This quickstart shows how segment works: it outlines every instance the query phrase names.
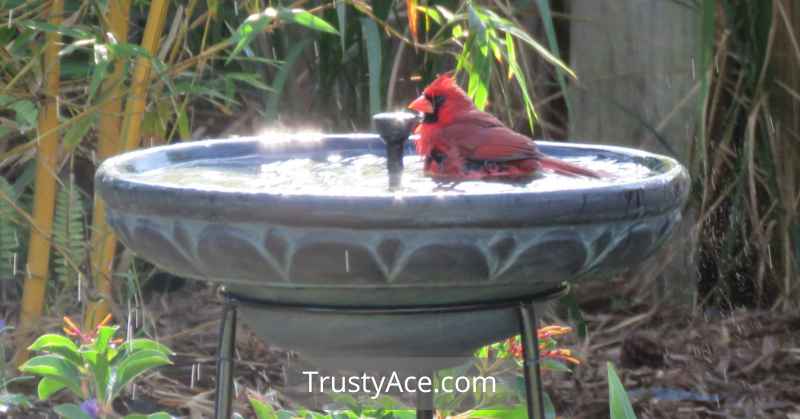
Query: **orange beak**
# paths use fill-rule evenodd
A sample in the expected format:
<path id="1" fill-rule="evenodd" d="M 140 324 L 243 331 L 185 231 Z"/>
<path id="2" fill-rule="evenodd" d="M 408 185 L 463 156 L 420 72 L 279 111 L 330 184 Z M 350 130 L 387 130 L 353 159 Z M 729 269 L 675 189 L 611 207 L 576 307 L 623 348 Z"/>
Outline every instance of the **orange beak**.
<path id="1" fill-rule="evenodd" d="M 429 114 L 434 112 L 434 108 L 432 103 L 423 95 L 422 95 L 409 104 L 408 108 L 414 110 L 424 113 Z"/>

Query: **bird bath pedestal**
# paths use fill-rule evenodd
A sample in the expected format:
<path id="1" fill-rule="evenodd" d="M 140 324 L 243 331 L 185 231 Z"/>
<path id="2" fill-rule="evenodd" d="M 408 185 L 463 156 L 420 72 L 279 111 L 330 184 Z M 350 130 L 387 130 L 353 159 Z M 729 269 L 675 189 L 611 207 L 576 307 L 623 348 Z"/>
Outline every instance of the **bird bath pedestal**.
<path id="1" fill-rule="evenodd" d="M 607 277 L 640 263 L 660 246 L 680 218 L 690 184 L 685 170 L 671 158 L 619 147 L 539 142 L 540 150 L 554 157 L 597 160 L 646 168 L 648 174 L 601 184 L 570 183 L 569 189 L 489 185 L 490 189 L 404 190 L 397 171 L 378 188 L 362 189 L 353 184 L 324 187 L 294 178 L 296 171 L 282 171 L 288 184 L 260 185 L 257 176 L 272 164 L 292 161 L 325 162 L 361 156 L 386 156 L 387 150 L 380 136 L 372 134 L 260 137 L 202 141 L 151 148 L 114 157 L 103 163 L 96 175 L 97 191 L 106 204 L 108 221 L 123 243 L 140 256 L 177 275 L 219 283 L 225 286 L 226 301 L 218 357 L 216 418 L 230 417 L 234 335 L 237 314 L 259 335 L 274 344 L 303 353 L 311 360 L 337 358 L 346 362 L 384 360 L 383 369 L 410 369 L 407 359 L 426 359 L 416 372 L 449 366 L 430 361 L 464 359 L 481 346 L 522 333 L 529 417 L 543 418 L 534 303 L 561 295 L 570 281 Z M 411 121 L 377 116 L 376 125 L 382 130 L 391 155 L 412 148 L 395 138 L 406 139 Z M 421 395 L 419 417 L 431 417 L 432 392 Z M 187 167 L 203 167 L 203 173 L 181 172 Z M 384 186 L 392 177 L 395 188 Z"/>

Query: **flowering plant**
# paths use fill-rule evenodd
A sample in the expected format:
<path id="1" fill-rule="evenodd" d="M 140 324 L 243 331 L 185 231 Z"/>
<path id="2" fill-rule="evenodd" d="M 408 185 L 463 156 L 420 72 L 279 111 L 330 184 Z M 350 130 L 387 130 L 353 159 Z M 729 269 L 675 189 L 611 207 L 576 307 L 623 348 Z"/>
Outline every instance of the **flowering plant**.
<path id="1" fill-rule="evenodd" d="M 172 353 L 168 348 L 150 339 L 113 339 L 119 326 L 108 326 L 111 319 L 110 314 L 93 330 L 83 331 L 68 317 L 64 318 L 64 332 L 78 341 L 74 342 L 69 337 L 57 334 L 44 334 L 27 349 L 45 353 L 31 359 L 19 367 L 22 372 L 42 376 L 37 389 L 40 400 L 44 400 L 65 388 L 83 402 L 79 404 L 62 404 L 55 407 L 56 413 L 65 418 L 87 419 L 117 417 L 112 406 L 113 401 L 129 383 L 149 369 L 171 363 L 169 357 Z M 153 418 L 169 418 L 168 414 L 158 413 L 146 417 Z M 140 418 L 142 415 L 131 415 L 125 418 Z"/>
<path id="2" fill-rule="evenodd" d="M 544 327 L 540 328 L 537 332 L 539 343 L 539 351 L 542 365 L 546 370 L 569 371 L 568 367 L 560 361 L 577 365 L 580 365 L 580 360 L 576 358 L 570 349 L 562 348 L 558 348 L 558 343 L 556 337 L 568 334 L 572 332 L 572 328 L 564 326 L 554 325 Z M 509 354 L 517 359 L 521 359 L 524 355 L 520 336 L 516 336 L 508 339 L 505 343 Z"/>

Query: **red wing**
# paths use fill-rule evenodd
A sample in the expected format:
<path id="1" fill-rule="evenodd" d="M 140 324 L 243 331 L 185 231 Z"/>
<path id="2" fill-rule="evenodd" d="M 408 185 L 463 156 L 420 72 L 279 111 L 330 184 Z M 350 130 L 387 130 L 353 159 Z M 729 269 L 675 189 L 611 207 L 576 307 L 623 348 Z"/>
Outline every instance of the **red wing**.
<path id="1" fill-rule="evenodd" d="M 527 137 L 516 132 L 506 127 L 498 120 L 487 112 L 473 111 L 464 114 L 442 129 L 440 135 L 451 144 L 457 144 L 459 151 L 463 157 L 470 160 L 489 161 L 508 161 L 529 159 L 539 156 L 534 142 Z"/>

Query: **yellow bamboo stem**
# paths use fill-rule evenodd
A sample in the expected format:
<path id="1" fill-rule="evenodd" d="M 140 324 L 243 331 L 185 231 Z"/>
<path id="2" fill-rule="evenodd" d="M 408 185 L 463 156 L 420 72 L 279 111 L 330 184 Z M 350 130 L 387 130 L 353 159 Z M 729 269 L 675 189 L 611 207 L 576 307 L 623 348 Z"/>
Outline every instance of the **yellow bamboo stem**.
<path id="1" fill-rule="evenodd" d="M 22 363 L 27 357 L 26 344 L 38 325 L 41 318 L 49 268 L 50 246 L 56 190 L 56 169 L 59 140 L 58 123 L 58 98 L 60 86 L 60 63 L 58 54 L 61 37 L 57 32 L 47 32 L 43 65 L 45 81 L 45 95 L 43 107 L 40 113 L 38 124 L 37 153 L 33 217 L 35 225 L 31 230 L 28 253 L 27 274 L 24 282 L 20 322 L 20 329 L 25 340 L 15 358 L 16 363 Z M 48 13 L 48 20 L 51 25 L 60 25 L 62 20 L 64 0 L 52 0 Z"/>
<path id="2" fill-rule="evenodd" d="M 125 110 L 125 119 L 122 130 L 125 150 L 135 149 L 139 146 L 141 133 L 141 125 L 147 101 L 147 92 L 150 82 L 151 64 L 148 59 L 141 57 L 137 59 L 133 76 L 130 96 L 127 100 Z M 166 19 L 168 0 L 153 0 L 151 3 L 146 26 L 141 46 L 149 52 L 151 56 L 155 56 L 159 40 L 163 31 Z"/>
<path id="3" fill-rule="evenodd" d="M 91 265 L 95 288 L 101 299 L 88 305 L 84 319 L 84 326 L 90 330 L 109 313 L 111 298 L 111 274 L 116 245 L 116 239 L 107 224 L 104 201 L 94 198 Z M 107 158 L 117 153 L 122 147 L 119 134 L 122 123 L 122 85 L 125 67 L 122 63 L 116 63 L 111 75 L 104 81 L 101 92 L 104 99 L 100 106 L 100 116 L 98 124 L 98 140 L 96 155 L 98 164 Z M 113 0 L 108 3 L 107 18 L 110 30 L 118 42 L 127 42 L 129 25 L 130 0 Z"/>

